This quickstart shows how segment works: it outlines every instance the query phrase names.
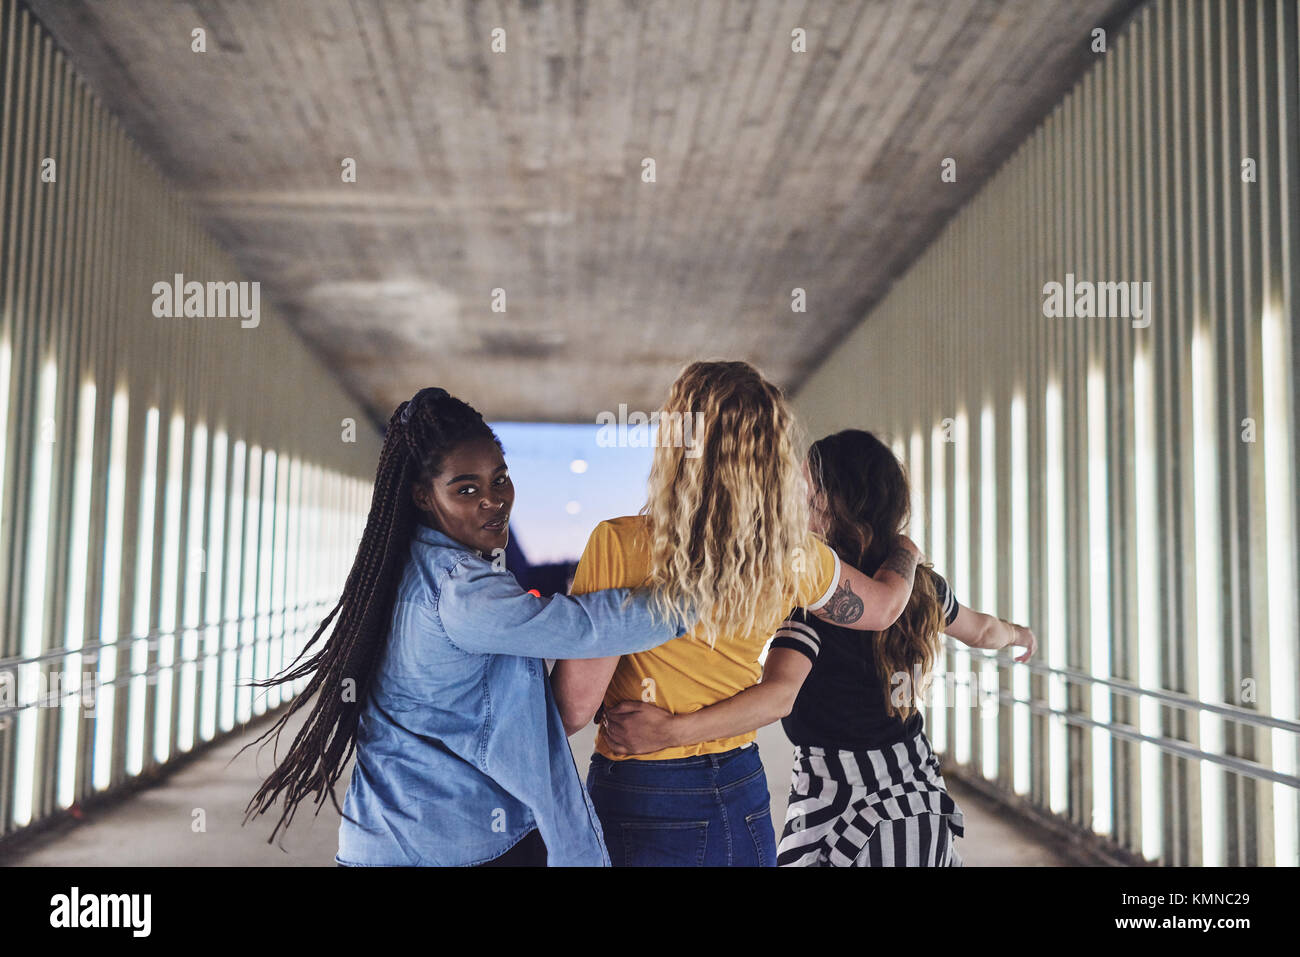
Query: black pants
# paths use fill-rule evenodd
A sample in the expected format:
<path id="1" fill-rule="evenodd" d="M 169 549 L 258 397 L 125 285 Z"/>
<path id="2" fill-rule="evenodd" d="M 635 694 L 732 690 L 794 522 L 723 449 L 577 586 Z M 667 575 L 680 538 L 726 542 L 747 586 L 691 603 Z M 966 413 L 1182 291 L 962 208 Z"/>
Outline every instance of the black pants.
<path id="1" fill-rule="evenodd" d="M 526 867 L 530 866 L 545 867 L 547 862 L 547 850 L 538 830 L 534 829 L 503 855 L 476 866 L 485 867 L 499 866 L 518 867 Z M 347 866 L 336 862 L 336 866 Z"/>
<path id="2" fill-rule="evenodd" d="M 547 850 L 538 830 L 533 829 L 513 847 L 501 856 L 477 866 L 484 867 L 500 866 L 509 867 L 545 867 L 547 862 Z"/>

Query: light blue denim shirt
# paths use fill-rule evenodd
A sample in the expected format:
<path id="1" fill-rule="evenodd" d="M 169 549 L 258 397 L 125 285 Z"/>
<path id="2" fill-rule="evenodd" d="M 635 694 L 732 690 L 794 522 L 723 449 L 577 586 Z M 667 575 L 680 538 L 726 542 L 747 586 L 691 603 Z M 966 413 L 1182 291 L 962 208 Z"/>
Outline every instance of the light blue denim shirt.
<path id="1" fill-rule="evenodd" d="M 685 624 L 652 621 L 644 594 L 617 589 L 541 599 L 523 590 L 512 574 L 436 530 L 416 524 L 409 557 L 397 590 L 388 638 L 359 719 L 354 768 L 343 806 L 346 817 L 340 824 L 337 863 L 353 865 L 473 865 L 497 858 L 535 827 L 546 845 L 549 865 L 610 865 L 599 822 L 576 768 L 545 669 L 544 658 L 586 658 L 641 652 L 686 633 Z"/>

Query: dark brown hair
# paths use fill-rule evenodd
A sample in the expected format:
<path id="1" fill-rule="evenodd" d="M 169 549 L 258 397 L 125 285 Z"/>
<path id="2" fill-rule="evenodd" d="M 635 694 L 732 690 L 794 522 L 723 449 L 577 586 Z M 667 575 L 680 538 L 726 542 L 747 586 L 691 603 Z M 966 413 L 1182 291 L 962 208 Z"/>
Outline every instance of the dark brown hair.
<path id="1" fill-rule="evenodd" d="M 826 543 L 866 575 L 873 575 L 893 550 L 910 514 L 910 488 L 905 472 L 891 450 L 872 433 L 860 430 L 844 430 L 816 441 L 809 450 L 809 470 L 827 513 Z M 902 614 L 892 626 L 873 635 L 875 657 L 889 714 L 905 718 L 911 714 L 921 689 L 913 685 L 917 666 L 923 678 L 933 668 L 940 646 L 941 611 L 931 565 L 918 566 L 911 596 Z M 903 705 L 895 704 L 891 690 L 896 674 L 906 675 L 904 686 L 911 691 Z"/>

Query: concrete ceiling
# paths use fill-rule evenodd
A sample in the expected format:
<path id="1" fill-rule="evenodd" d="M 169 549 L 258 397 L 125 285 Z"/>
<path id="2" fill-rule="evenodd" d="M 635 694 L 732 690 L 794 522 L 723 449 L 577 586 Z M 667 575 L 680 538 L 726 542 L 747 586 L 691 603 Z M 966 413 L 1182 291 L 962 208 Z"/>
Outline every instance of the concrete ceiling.
<path id="1" fill-rule="evenodd" d="M 26 0 L 145 153 L 185 192 L 204 222 L 378 423 L 420 386 L 440 384 L 496 419 L 592 422 L 600 410 L 655 409 L 682 364 L 701 357 L 745 358 L 793 391 L 1092 62 L 1090 30 L 1116 26 L 1137 4 L 1132 0 L 802 0 L 503 0 L 499 2 L 387 0 Z M 957 183 L 939 182 L 943 157 L 957 159 Z M 790 310 L 792 287 L 806 289 L 807 313 Z M 206 30 L 207 53 L 191 52 L 191 30 Z M 807 53 L 791 52 L 791 30 L 806 30 Z M 356 183 L 341 181 L 343 158 L 357 161 Z M 491 52 L 492 30 L 505 28 L 506 52 Z M 656 183 L 642 182 L 642 160 L 655 159 Z M 491 310 L 495 288 L 505 289 L 506 312 Z"/>

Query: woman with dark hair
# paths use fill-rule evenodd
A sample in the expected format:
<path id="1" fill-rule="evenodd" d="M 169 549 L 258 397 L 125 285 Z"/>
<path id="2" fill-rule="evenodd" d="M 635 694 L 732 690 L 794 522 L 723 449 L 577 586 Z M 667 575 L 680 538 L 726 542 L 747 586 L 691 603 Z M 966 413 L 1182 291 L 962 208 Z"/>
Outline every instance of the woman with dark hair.
<path id="1" fill-rule="evenodd" d="M 540 598 L 524 591 L 502 562 L 514 492 L 499 441 L 477 411 L 441 389 L 424 389 L 399 407 L 389 421 L 364 534 L 341 598 L 289 669 L 259 686 L 287 683 L 310 675 L 307 686 L 265 736 L 278 733 L 300 708 L 315 703 L 285 758 L 250 800 L 245 819 L 268 810 L 283 791 L 285 808 L 271 836 L 290 823 L 297 805 L 310 794 L 320 808 L 327 792 L 337 808 L 334 785 L 355 750 L 356 761 L 343 807 L 337 864 L 362 866 L 511 864 L 608 865 L 609 860 L 591 801 L 581 784 L 545 671 L 544 658 L 579 658 L 643 651 L 685 633 L 688 623 L 651 612 L 645 595 L 614 588 L 577 597 Z M 308 661 L 298 663 L 337 617 L 331 636 Z"/>
<path id="2" fill-rule="evenodd" d="M 605 735 L 618 754 L 637 754 L 761 727 L 779 718 L 795 749 L 790 798 L 777 858 L 780 866 L 961 865 L 952 840 L 964 833 L 961 813 L 948 794 L 915 706 L 941 649 L 941 631 L 975 648 L 997 649 L 1012 645 L 1028 649 L 1015 661 L 1026 662 L 1037 647 L 1031 630 L 959 605 L 944 579 L 927 564 L 917 567 L 910 599 L 895 623 L 878 632 L 851 631 L 799 608 L 775 631 L 760 683 L 728 699 L 691 713 L 674 715 L 643 702 L 627 701 L 605 710 Z M 839 553 L 866 573 L 878 567 L 893 550 L 909 518 L 909 487 L 903 469 L 889 448 L 870 432 L 849 429 L 814 442 L 808 456 L 811 528 Z"/>

